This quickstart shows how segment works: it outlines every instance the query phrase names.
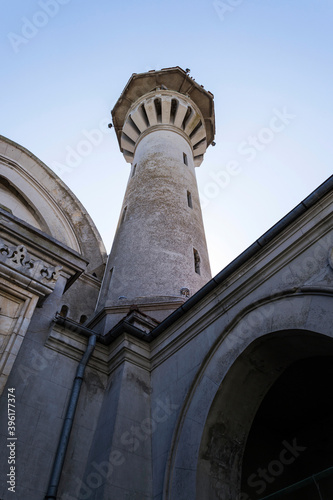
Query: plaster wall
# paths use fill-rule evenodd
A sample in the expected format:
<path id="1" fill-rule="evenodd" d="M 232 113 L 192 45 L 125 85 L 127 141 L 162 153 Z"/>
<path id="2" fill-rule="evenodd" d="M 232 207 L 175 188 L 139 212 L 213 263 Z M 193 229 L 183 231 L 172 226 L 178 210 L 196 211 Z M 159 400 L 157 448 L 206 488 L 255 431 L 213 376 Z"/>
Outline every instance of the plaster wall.
<path id="1" fill-rule="evenodd" d="M 62 302 L 65 281 L 60 277 L 57 282 L 54 291 L 44 303 L 42 308 L 36 308 L 10 374 L 6 387 L 15 387 L 16 403 L 16 429 L 17 443 L 16 458 L 17 482 L 16 497 L 28 500 L 43 499 L 45 495 L 74 377 L 78 363 L 76 357 L 60 353 L 46 345 L 48 336 L 53 326 L 53 317 Z M 76 492 L 84 478 L 86 463 L 97 422 L 106 384 L 106 375 L 88 367 L 82 387 L 69 446 L 69 459 L 66 463 L 62 477 L 66 484 L 59 494 L 72 491 L 75 499 Z M 0 409 L 1 446 L 6 450 L 7 436 L 7 405 L 1 404 Z M 6 500 L 10 500 L 13 494 L 7 490 L 5 482 L 1 480 L 0 497 Z M 7 455 L 3 452 L 0 457 L 0 469 L 5 472 L 8 468 Z"/>
<path id="2" fill-rule="evenodd" d="M 14 215 L 35 227 L 70 248 L 85 256 L 89 261 L 88 271 L 95 272 L 101 279 L 104 269 L 104 264 L 106 260 L 106 252 L 100 236 L 93 222 L 80 202 L 64 183 L 44 164 L 28 150 L 0 135 L 0 185 L 2 189 L 1 193 L 10 205 Z"/>
<path id="3" fill-rule="evenodd" d="M 235 477 L 231 479 L 231 469 L 224 475 L 215 475 L 215 483 L 219 485 L 215 493 L 204 486 L 204 482 L 197 483 L 201 441 L 210 409 L 217 392 L 233 365 L 250 344 L 270 333 L 282 331 L 280 349 L 292 352 L 288 342 L 292 342 L 292 331 L 297 330 L 301 339 L 304 332 L 312 331 L 318 334 L 331 335 L 331 327 L 333 270 L 329 262 L 333 246 L 332 219 L 332 198 L 331 194 L 326 200 L 294 224 L 270 245 L 239 269 L 237 273 L 211 293 L 196 307 L 158 338 L 152 346 L 152 381 L 154 398 L 170 398 L 171 403 L 175 405 L 175 411 L 168 421 L 160 425 L 152 440 L 154 491 L 153 499 L 233 498 L 237 491 L 228 488 L 227 483 L 237 484 L 240 462 L 234 464 Z M 288 363 L 288 359 L 274 371 L 275 364 L 279 364 L 278 352 L 261 352 L 263 364 L 277 376 Z M 244 442 L 249 429 L 241 421 L 229 434 L 229 446 L 236 440 Z M 259 376 L 261 362 L 252 360 L 243 371 L 243 388 L 247 382 L 246 370 L 254 370 L 254 377 Z M 267 374 L 262 381 L 262 390 L 256 400 L 257 406 L 273 380 Z M 247 405 L 246 398 L 255 398 L 249 383 L 238 410 Z M 232 388 L 238 386 L 234 380 L 224 404 L 236 397 Z M 257 407 L 248 408 L 248 426 L 255 413 Z M 226 418 L 236 419 L 236 413 Z M 226 452 L 225 460 L 229 461 L 230 455 Z"/>
<path id="4" fill-rule="evenodd" d="M 150 372 L 132 363 L 126 361 L 113 371 L 109 378 L 97 424 L 85 471 L 85 489 L 90 489 L 88 496 L 89 500 L 106 500 L 113 498 L 124 500 L 129 498 L 147 500 L 151 499 L 152 480 L 151 455 L 151 436 L 155 429 L 155 422 L 150 419 L 151 397 Z M 95 473 L 96 483 L 91 481 Z M 100 475 L 97 480 L 96 473 Z"/>
<path id="5" fill-rule="evenodd" d="M 33 226 L 41 230 L 42 228 L 36 217 L 32 214 L 28 206 L 23 203 L 22 198 L 21 200 L 16 196 L 7 187 L 2 184 L 0 178 L 0 198 L 1 204 L 3 208 L 8 209 L 16 216 Z"/>

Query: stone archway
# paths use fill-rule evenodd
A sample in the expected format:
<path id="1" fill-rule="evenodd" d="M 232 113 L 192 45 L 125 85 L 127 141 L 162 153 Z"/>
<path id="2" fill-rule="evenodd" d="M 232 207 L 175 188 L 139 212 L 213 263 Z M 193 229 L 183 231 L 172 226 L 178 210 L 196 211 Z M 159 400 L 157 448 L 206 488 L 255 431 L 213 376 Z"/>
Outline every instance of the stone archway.
<path id="1" fill-rule="evenodd" d="M 0 135 L 0 190 L 3 200 L 3 208 L 7 213 L 11 214 L 62 243 L 85 257 L 89 260 L 89 271 L 98 270 L 99 277 L 106 258 L 106 252 L 100 236 L 93 222 L 80 202 L 70 190 L 44 163 L 23 147 Z"/>
<path id="2" fill-rule="evenodd" d="M 248 435 L 242 462 L 242 500 L 256 500 L 284 490 L 283 497 L 287 500 L 299 500 L 330 499 L 333 487 L 333 470 L 328 474 L 333 464 L 333 430 L 332 426 L 333 414 L 333 399 L 331 395 L 331 382 L 333 378 L 333 365 L 332 346 L 327 344 L 328 349 L 325 355 L 307 357 L 292 363 L 275 382 L 264 398 L 257 412 Z"/>
<path id="3" fill-rule="evenodd" d="M 296 452 L 304 447 L 297 439 L 296 430 L 292 430 L 291 424 L 285 429 L 279 428 L 279 435 L 269 439 L 267 435 L 259 440 L 260 430 L 264 432 L 263 423 L 257 420 L 258 410 L 270 392 L 272 384 L 276 385 L 288 370 L 300 361 L 311 369 L 310 359 L 315 356 L 323 362 L 329 357 L 332 364 L 333 356 L 333 340 L 308 331 L 295 330 L 275 333 L 262 337 L 251 344 L 237 360 L 229 371 L 219 389 L 211 406 L 202 437 L 198 460 L 196 483 L 196 498 L 201 500 L 234 499 L 249 500 L 262 498 L 264 493 L 275 491 L 302 478 L 301 470 L 285 481 L 281 480 L 281 467 L 278 471 L 276 458 L 278 458 L 283 448 L 296 446 Z M 267 474 L 262 478 L 258 470 L 263 470 L 264 464 L 274 462 L 272 469 L 274 479 L 276 479 L 275 488 L 270 490 L 268 482 L 272 477 Z M 265 409 L 263 420 L 267 425 L 270 411 L 272 420 L 274 405 L 271 401 L 269 407 Z M 241 485 L 241 477 L 244 464 L 244 450 L 247 450 L 246 469 L 243 473 L 243 485 Z M 253 424 L 257 422 L 248 447 L 246 446 Z M 280 414 L 287 418 L 288 409 L 284 412 L 280 410 Z M 265 477 L 269 478 L 264 486 Z M 250 488 L 247 482 L 250 477 Z M 304 477 L 310 474 L 304 472 Z M 262 450 L 263 443 L 266 447 Z"/>
<path id="4" fill-rule="evenodd" d="M 241 478 L 243 455 L 249 433 L 259 407 L 270 388 L 289 366 L 298 360 L 319 356 L 333 355 L 332 325 L 333 317 L 332 296 L 322 293 L 281 296 L 269 301 L 264 301 L 240 313 L 214 347 L 199 373 L 185 404 L 175 432 L 166 476 L 164 498 L 182 500 L 194 499 L 201 500 L 233 500 L 241 498 Z"/>

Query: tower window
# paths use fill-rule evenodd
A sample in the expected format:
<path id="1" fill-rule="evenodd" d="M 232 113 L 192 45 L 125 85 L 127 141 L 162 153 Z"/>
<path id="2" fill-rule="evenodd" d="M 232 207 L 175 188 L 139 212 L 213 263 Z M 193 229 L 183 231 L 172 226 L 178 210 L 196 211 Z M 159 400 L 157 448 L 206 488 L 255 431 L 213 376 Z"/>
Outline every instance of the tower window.
<path id="1" fill-rule="evenodd" d="M 131 177 L 135 177 L 134 176 L 136 172 L 137 163 L 136 165 L 135 163 L 132 170 L 132 174 Z"/>
<path id="2" fill-rule="evenodd" d="M 123 211 L 121 219 L 121 225 L 124 221 L 126 216 L 127 208 L 126 206 L 123 210 Z"/>
<path id="3" fill-rule="evenodd" d="M 114 269 L 113 266 L 110 270 L 109 275 L 107 277 L 106 288 L 108 289 L 110 288 L 110 284 L 113 276 Z"/>
<path id="4" fill-rule="evenodd" d="M 194 257 L 194 268 L 196 273 L 200 275 L 201 274 L 200 269 L 200 257 L 198 251 L 195 249 L 193 249 Z"/>
<path id="5" fill-rule="evenodd" d="M 68 314 L 69 310 L 68 306 L 66 305 L 62 305 L 61 309 L 59 314 L 60 314 L 61 317 L 66 318 Z"/>
<path id="6" fill-rule="evenodd" d="M 187 199 L 188 207 L 193 208 L 192 199 L 191 193 L 188 190 L 187 193 Z"/>
<path id="7" fill-rule="evenodd" d="M 87 316 L 85 315 L 81 315 L 79 323 L 82 324 L 84 324 L 87 320 Z"/>
<path id="8" fill-rule="evenodd" d="M 185 165 L 188 165 L 188 161 L 186 153 L 183 153 L 183 161 Z"/>

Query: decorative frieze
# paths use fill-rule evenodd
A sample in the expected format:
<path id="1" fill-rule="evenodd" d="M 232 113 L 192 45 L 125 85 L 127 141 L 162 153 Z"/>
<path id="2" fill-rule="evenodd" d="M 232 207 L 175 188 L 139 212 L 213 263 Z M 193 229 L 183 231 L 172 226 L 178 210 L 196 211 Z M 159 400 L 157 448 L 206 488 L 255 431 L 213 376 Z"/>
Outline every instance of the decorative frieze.
<path id="1" fill-rule="evenodd" d="M 32 277 L 36 280 L 41 282 L 46 281 L 53 285 L 56 282 L 60 274 L 62 266 L 50 266 L 40 259 L 34 259 L 28 252 L 24 245 L 10 246 L 0 239 L 0 262 L 24 274 Z"/>

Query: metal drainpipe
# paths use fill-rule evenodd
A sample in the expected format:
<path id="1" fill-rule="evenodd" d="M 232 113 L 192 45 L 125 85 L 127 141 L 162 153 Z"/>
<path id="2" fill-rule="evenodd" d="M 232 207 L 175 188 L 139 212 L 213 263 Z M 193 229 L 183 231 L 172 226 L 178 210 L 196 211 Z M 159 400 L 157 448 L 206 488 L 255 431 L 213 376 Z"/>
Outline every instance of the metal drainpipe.
<path id="1" fill-rule="evenodd" d="M 92 354 L 96 344 L 96 334 L 92 334 L 89 338 L 88 344 L 85 352 L 77 368 L 76 375 L 74 380 L 65 418 L 59 440 L 57 451 L 55 457 L 46 495 L 44 500 L 56 500 L 56 497 L 60 479 L 65 457 L 73 422 L 78 400 L 83 379 L 86 366 Z"/>

